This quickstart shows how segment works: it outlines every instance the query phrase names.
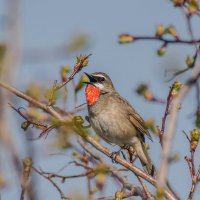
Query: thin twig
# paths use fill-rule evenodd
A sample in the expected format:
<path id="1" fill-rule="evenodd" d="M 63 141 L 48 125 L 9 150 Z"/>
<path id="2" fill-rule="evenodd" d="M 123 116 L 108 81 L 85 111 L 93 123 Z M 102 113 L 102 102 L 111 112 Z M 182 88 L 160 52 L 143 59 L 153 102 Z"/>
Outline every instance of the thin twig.
<path id="1" fill-rule="evenodd" d="M 185 159 L 188 165 L 188 167 L 190 172 L 191 178 L 193 176 L 192 173 L 191 160 L 189 157 L 185 156 Z"/>
<path id="2" fill-rule="evenodd" d="M 156 41 L 160 41 L 166 44 L 198 44 L 200 43 L 200 39 L 195 39 L 189 40 L 177 38 L 173 39 L 167 39 L 162 37 L 150 36 L 136 36 L 129 34 L 121 34 L 120 37 L 124 37 L 123 36 L 132 38 L 132 42 L 138 41 L 140 40 L 144 40 L 142 41 L 147 40 Z"/>
<path id="3" fill-rule="evenodd" d="M 142 179 L 142 177 L 141 179 L 138 175 L 137 178 L 142 186 L 144 191 L 146 195 L 148 200 L 153 200 L 154 199 L 148 190 L 147 186 L 146 185 Z"/>
<path id="4" fill-rule="evenodd" d="M 171 89 L 170 89 L 167 99 L 166 107 L 165 110 L 164 117 L 162 119 L 162 126 L 161 131 L 159 135 L 160 141 L 161 146 L 163 147 L 163 137 L 165 129 L 166 120 L 169 113 L 169 107 L 172 100 Z"/>
<path id="5" fill-rule="evenodd" d="M 51 178 L 59 178 L 63 180 L 68 179 L 78 178 L 85 177 L 89 175 L 94 171 L 92 170 L 87 171 L 89 172 L 85 172 L 80 174 L 67 176 L 56 174 L 57 173 L 47 172 L 42 171 L 40 172 L 44 175 L 46 175 Z"/>
<path id="6" fill-rule="evenodd" d="M 28 180 L 29 182 L 29 178 L 32 165 L 32 158 L 29 157 L 23 160 L 23 175 L 21 187 L 22 188 L 21 193 L 20 200 L 24 200 L 24 196 L 27 189 L 30 193 L 30 186 Z M 32 196 L 31 194 L 29 197 Z"/>
<path id="7" fill-rule="evenodd" d="M 74 79 L 74 76 L 85 66 L 83 66 L 85 61 L 93 54 L 89 54 L 89 55 L 83 57 L 81 61 L 81 62 L 76 63 L 74 67 L 74 70 L 71 75 L 67 78 L 65 82 L 63 82 L 60 84 L 56 86 L 55 90 L 59 90 L 60 89 L 64 86 L 69 82 Z"/>
<path id="8" fill-rule="evenodd" d="M 124 191 L 122 197 L 124 199 L 134 196 L 140 196 L 141 190 L 140 188 L 136 186 L 137 187 L 134 187 L 132 191 Z M 108 197 L 102 197 L 95 199 L 98 200 L 116 200 L 116 197 L 112 196 Z M 141 197 L 142 199 L 143 200 L 147 200 L 146 196 L 144 197 L 145 196 Z"/>
<path id="9" fill-rule="evenodd" d="M 46 179 L 56 188 L 60 195 L 61 199 L 69 200 L 70 198 L 65 196 L 65 195 L 55 182 L 49 177 L 44 175 L 41 171 L 37 170 L 36 168 L 32 166 L 33 171 L 34 171 L 38 174 Z"/>
<path id="10" fill-rule="evenodd" d="M 62 119 L 61 115 L 56 112 L 52 107 L 48 106 L 47 105 L 40 102 L 27 95 L 14 87 L 10 86 L 7 84 L 1 81 L 0 82 L 0 86 L 6 89 L 14 94 L 19 97 L 34 105 L 39 108 L 50 114 L 56 118 L 61 119 Z"/>
<path id="11" fill-rule="evenodd" d="M 22 107 L 18 108 L 18 109 L 13 106 L 13 105 L 9 103 L 9 106 L 14 110 L 22 117 L 30 124 L 31 124 L 35 126 L 42 127 L 40 128 L 44 129 L 48 128 L 47 125 L 44 125 L 36 121 L 34 121 L 30 119 L 21 112 Z"/>

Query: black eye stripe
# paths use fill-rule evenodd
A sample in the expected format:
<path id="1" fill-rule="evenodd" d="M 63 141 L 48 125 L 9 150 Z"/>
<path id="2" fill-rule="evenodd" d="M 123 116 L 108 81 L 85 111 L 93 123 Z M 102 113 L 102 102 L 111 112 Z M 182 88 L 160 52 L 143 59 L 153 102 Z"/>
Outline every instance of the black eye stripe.
<path id="1" fill-rule="evenodd" d="M 98 77 L 98 81 L 103 82 L 101 81 L 105 81 L 105 78 L 103 77 Z"/>

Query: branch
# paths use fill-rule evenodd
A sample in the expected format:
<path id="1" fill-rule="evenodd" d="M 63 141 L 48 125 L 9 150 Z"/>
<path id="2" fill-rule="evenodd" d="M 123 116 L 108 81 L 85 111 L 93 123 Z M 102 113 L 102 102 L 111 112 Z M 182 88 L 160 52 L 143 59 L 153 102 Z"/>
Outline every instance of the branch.
<path id="1" fill-rule="evenodd" d="M 136 36 L 129 34 L 121 34 L 119 37 L 119 41 L 121 44 L 133 42 L 141 40 L 145 40 L 158 41 L 163 42 L 165 44 L 198 44 L 200 43 L 200 39 L 195 39 L 187 40 L 178 38 L 172 39 L 167 39 L 162 37 L 152 36 Z M 124 43 L 123 38 L 127 39 Z"/>
<path id="2" fill-rule="evenodd" d="M 74 66 L 74 70 L 72 74 L 71 73 L 70 77 L 66 78 L 68 79 L 59 85 L 57 86 L 56 86 L 55 90 L 58 90 L 64 86 L 70 81 L 73 80 L 74 76 L 84 67 L 88 64 L 88 58 L 93 54 L 90 54 L 86 56 L 79 55 L 81 56 L 77 57 L 77 62 Z"/>
<path id="3" fill-rule="evenodd" d="M 161 146 L 163 147 L 163 137 L 165 129 L 165 125 L 167 117 L 169 113 L 169 107 L 172 99 L 171 90 L 170 90 L 167 98 L 167 102 L 165 111 L 164 115 L 162 119 L 162 126 L 161 131 L 159 135 L 160 141 Z"/>
<path id="4" fill-rule="evenodd" d="M 187 94 L 192 86 L 198 79 L 200 75 L 200 67 L 195 70 L 193 75 L 186 83 L 179 92 L 177 96 L 174 99 L 172 103 L 172 107 L 167 128 L 167 132 L 165 135 L 164 141 L 165 141 L 163 148 L 162 158 L 161 162 L 160 169 L 158 177 L 158 184 L 160 188 L 164 188 L 165 187 L 166 179 L 168 168 L 168 163 L 170 151 L 173 139 L 173 137 L 175 133 L 176 124 L 178 115 L 177 109 L 181 102 Z"/>
<path id="5" fill-rule="evenodd" d="M 80 174 L 67 176 L 56 174 L 57 173 L 47 172 L 41 171 L 42 174 L 48 176 L 50 178 L 58 178 L 62 179 L 63 183 L 65 180 L 65 179 L 69 179 L 78 178 L 84 177 L 89 175 L 94 172 L 92 171 L 94 170 L 87 170 L 89 171 Z"/>
<path id="6" fill-rule="evenodd" d="M 140 195 L 141 191 L 139 187 L 134 187 L 132 191 L 124 191 L 122 195 L 122 199 L 125 199 L 129 197 L 136 196 L 140 196 L 139 193 Z M 95 199 L 97 200 L 116 200 L 117 199 L 115 195 L 115 197 L 113 196 L 111 197 L 103 197 Z M 143 200 L 147 200 L 147 198 L 144 198 L 142 197 Z M 121 197 L 121 194 L 120 195 Z"/>
<path id="7" fill-rule="evenodd" d="M 137 176 L 138 181 L 139 181 L 143 188 L 145 194 L 148 200 L 153 200 L 154 198 L 153 199 L 153 195 L 149 194 L 151 193 L 149 192 L 147 187 L 141 177 Z"/>
<path id="8" fill-rule="evenodd" d="M 42 172 L 38 170 L 34 167 L 33 166 L 31 167 L 33 171 L 34 171 L 38 174 L 46 179 L 56 188 L 60 195 L 61 199 L 69 200 L 71 198 L 66 197 L 59 187 L 57 185 L 51 178 L 52 177 L 46 176 L 42 173 Z"/>
<path id="9" fill-rule="evenodd" d="M 158 185 L 156 180 L 151 176 L 147 174 L 135 166 L 118 156 L 117 155 L 115 161 L 125 167 L 131 171 L 135 174 L 139 176 L 144 179 L 150 183 L 154 186 L 157 187 Z M 85 137 L 87 138 L 83 138 L 95 148 L 104 154 L 109 157 L 112 155 L 112 152 L 108 149 L 104 147 L 91 137 L 89 136 Z M 176 198 L 168 191 L 170 190 L 165 189 L 165 193 L 168 199 L 175 200 Z"/>
<path id="10" fill-rule="evenodd" d="M 43 110 L 51 115 L 56 118 L 60 120 L 62 119 L 61 115 L 56 112 L 52 107 L 48 106 L 47 105 L 40 102 L 27 95 L 14 87 L 10 86 L 7 84 L 1 81 L 0 82 L 0 86 L 4 88 L 17 96 L 23 99 L 37 107 Z"/>
<path id="11" fill-rule="evenodd" d="M 0 86 L 8 90 L 19 97 L 29 102 L 34 104 L 34 105 L 50 114 L 56 118 L 61 121 L 66 122 L 72 123 L 73 119 L 73 116 L 69 114 L 64 118 L 53 109 L 50 107 L 48 107 L 44 104 L 32 98 L 20 91 L 15 88 L 10 86 L 5 83 L 0 81 Z M 152 177 L 141 170 L 130 163 L 123 159 L 118 156 L 116 156 L 116 162 L 117 162 L 131 171 L 135 174 L 141 177 L 156 187 L 158 186 L 157 181 Z M 88 135 L 83 134 L 84 130 L 85 129 L 81 129 L 82 134 L 81 132 L 80 134 L 80 127 L 74 127 L 74 131 L 78 133 L 89 143 L 95 148 L 107 156 L 110 157 L 112 153 L 110 150 L 104 147 L 100 144 L 93 138 L 87 134 Z M 173 200 L 175 200 L 176 199 L 169 190 L 165 189 L 165 193 L 168 199 Z"/>
<path id="12" fill-rule="evenodd" d="M 103 157 L 100 157 L 96 152 L 95 154 L 92 148 L 91 150 L 91 146 L 90 146 L 81 139 L 78 139 L 78 141 L 82 148 L 87 152 L 94 158 L 102 163 L 106 163 L 104 164 L 110 169 L 112 176 L 113 176 L 118 179 L 121 184 L 122 184 L 124 188 L 131 188 L 132 186 L 132 185 L 128 183 L 127 179 L 120 174 L 117 170 L 119 169 L 115 168 L 104 161 L 105 160 L 101 158 Z"/>
<path id="13" fill-rule="evenodd" d="M 29 182 L 29 178 L 32 165 L 32 158 L 28 157 L 27 158 L 23 160 L 23 174 L 21 187 L 22 187 L 21 193 L 20 200 L 24 200 L 24 196 L 27 189 L 29 196 L 30 200 L 32 196 L 32 193 Z"/>

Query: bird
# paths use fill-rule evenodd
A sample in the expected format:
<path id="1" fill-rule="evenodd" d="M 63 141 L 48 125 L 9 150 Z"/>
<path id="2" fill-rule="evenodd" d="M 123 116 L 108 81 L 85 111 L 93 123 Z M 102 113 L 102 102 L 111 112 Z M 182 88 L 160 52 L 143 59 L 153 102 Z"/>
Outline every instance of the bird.
<path id="1" fill-rule="evenodd" d="M 145 135 L 151 140 L 153 140 L 149 132 L 145 127 L 144 121 L 142 118 L 131 105 L 131 104 L 118 93 L 115 88 L 110 77 L 106 73 L 100 72 L 95 72 L 91 74 L 85 73 L 89 80 L 85 82 L 86 84 L 85 93 L 88 111 L 88 115 L 89 121 L 92 127 L 97 134 L 104 140 L 108 143 L 113 144 L 120 146 L 127 145 L 133 147 L 144 169 L 149 175 L 153 176 L 155 171 L 154 166 L 150 158 L 145 146 Z"/>

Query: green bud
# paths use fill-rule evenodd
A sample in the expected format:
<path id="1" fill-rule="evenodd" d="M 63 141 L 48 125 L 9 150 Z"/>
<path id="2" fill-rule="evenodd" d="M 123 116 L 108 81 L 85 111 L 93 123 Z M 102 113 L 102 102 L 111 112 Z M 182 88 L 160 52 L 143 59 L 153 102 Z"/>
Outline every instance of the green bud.
<path id="1" fill-rule="evenodd" d="M 193 129 L 190 134 L 191 138 L 191 141 L 199 141 L 200 133 L 197 129 Z"/>
<path id="2" fill-rule="evenodd" d="M 133 42 L 135 40 L 134 37 L 128 34 L 122 34 L 120 35 L 119 36 L 119 43 L 121 43 L 121 44 Z"/>
<path id="3" fill-rule="evenodd" d="M 174 26 L 169 26 L 166 31 L 168 33 L 175 37 L 178 37 L 178 35 L 176 30 Z"/>
<path id="4" fill-rule="evenodd" d="M 84 121 L 82 117 L 80 116 L 75 116 L 73 120 L 74 120 L 75 125 L 79 126 L 82 125 L 83 125 Z"/>
<path id="5" fill-rule="evenodd" d="M 141 95 L 142 94 L 147 90 L 148 90 L 148 86 L 145 84 L 141 84 L 137 87 L 136 92 Z"/>
<path id="6" fill-rule="evenodd" d="M 145 149 L 148 150 L 150 149 L 150 145 L 147 143 L 145 143 Z"/>
<path id="7" fill-rule="evenodd" d="M 180 89 L 182 88 L 183 84 L 181 82 L 177 81 L 175 81 L 172 86 L 171 89 L 171 95 L 173 96 L 177 95 Z"/>
<path id="8" fill-rule="evenodd" d="M 171 155 L 169 159 L 170 162 L 174 161 L 178 161 L 180 159 L 180 155 L 177 153 L 175 153 Z"/>
<path id="9" fill-rule="evenodd" d="M 76 152 L 72 152 L 72 156 L 75 157 L 79 154 Z"/>
<path id="10" fill-rule="evenodd" d="M 25 132 L 28 128 L 30 124 L 28 121 L 24 121 L 23 123 L 22 121 L 21 127 Z"/>
<path id="11" fill-rule="evenodd" d="M 194 57 L 188 56 L 187 55 L 186 61 L 185 61 L 188 67 L 189 68 L 195 67 L 194 66 L 194 61 L 195 63 Z"/>
<path id="12" fill-rule="evenodd" d="M 83 83 L 88 81 L 88 77 L 86 75 L 82 75 L 79 80 L 78 84 L 76 85 L 75 90 L 76 93 L 82 89 L 85 85 L 85 84 Z"/>
<path id="13" fill-rule="evenodd" d="M 196 129 L 193 129 L 190 133 L 190 146 L 192 150 L 195 150 L 197 147 L 199 140 L 200 136 L 200 132 Z"/>
<path id="14" fill-rule="evenodd" d="M 94 193 L 98 192 L 98 188 L 97 187 L 93 187 L 92 190 L 93 195 Z"/>
<path id="15" fill-rule="evenodd" d="M 166 48 L 167 47 L 164 46 L 160 47 L 157 51 L 158 56 L 163 56 L 166 52 Z"/>
<path id="16" fill-rule="evenodd" d="M 40 100 L 40 95 L 42 88 L 40 88 L 37 84 L 33 83 L 32 83 L 30 84 L 29 84 L 27 89 L 26 92 L 27 95 L 30 96 L 36 100 Z"/>
<path id="17" fill-rule="evenodd" d="M 184 4 L 184 0 L 172 0 L 175 7 L 176 6 L 182 6 Z"/>
<path id="18" fill-rule="evenodd" d="M 149 85 L 144 84 L 140 84 L 136 90 L 136 92 L 140 95 L 142 95 L 145 99 L 149 101 L 153 100 L 154 96 L 152 92 L 150 90 L 148 86 Z"/>
<path id="19" fill-rule="evenodd" d="M 122 200 L 123 198 L 123 193 L 121 192 L 116 192 L 115 195 L 115 200 Z"/>
<path id="20" fill-rule="evenodd" d="M 160 200 L 164 199 L 165 195 L 165 193 L 164 188 L 158 187 L 156 193 L 156 200 Z"/>
<path id="21" fill-rule="evenodd" d="M 67 80 L 67 76 L 70 71 L 70 67 L 66 65 L 63 65 L 61 68 L 60 73 L 62 81 L 65 82 Z"/>
<path id="22" fill-rule="evenodd" d="M 166 28 L 162 25 L 161 24 L 157 26 L 156 29 L 156 35 L 157 37 L 161 37 L 165 34 Z"/>
<path id="23" fill-rule="evenodd" d="M 105 174 L 109 173 L 109 169 L 108 166 L 107 166 L 103 164 L 101 164 L 97 165 L 94 169 L 94 172 L 97 174 L 101 174 L 99 173 Z"/>
<path id="24" fill-rule="evenodd" d="M 55 105 L 57 98 L 55 94 L 55 91 L 53 86 L 51 89 L 47 89 L 45 92 L 44 96 L 48 101 L 48 105 L 50 106 Z"/>
<path id="25" fill-rule="evenodd" d="M 79 55 L 81 56 L 76 57 L 77 59 L 76 65 L 82 65 L 82 67 L 86 67 L 87 66 L 89 61 L 88 62 L 88 57 L 86 60 L 86 56 L 85 56 L 81 54 Z"/>
<path id="26" fill-rule="evenodd" d="M 28 157 L 24 159 L 23 162 L 24 167 L 29 167 L 30 168 L 32 164 L 32 158 L 30 157 Z"/>
<path id="27" fill-rule="evenodd" d="M 189 1 L 188 2 L 188 7 L 187 8 L 190 15 L 191 13 L 191 15 L 195 13 L 195 11 L 196 13 L 199 7 L 198 4 L 198 0 L 191 0 Z"/>
<path id="28" fill-rule="evenodd" d="M 106 183 L 107 176 L 105 174 L 99 173 L 101 174 L 96 175 L 95 180 L 97 189 L 98 188 L 101 192 L 104 187 Z"/>
<path id="29" fill-rule="evenodd" d="M 155 122 L 154 119 L 150 118 L 151 119 L 145 120 L 145 128 L 149 129 L 154 133 L 157 135 L 158 133 L 158 129 L 156 125 L 155 126 Z"/>

